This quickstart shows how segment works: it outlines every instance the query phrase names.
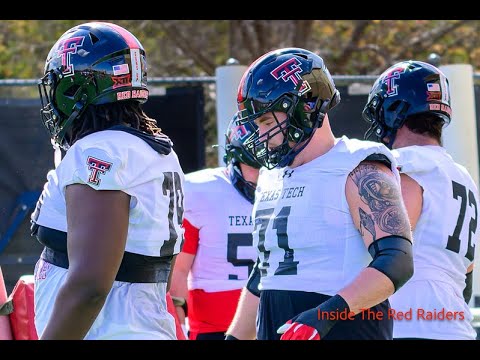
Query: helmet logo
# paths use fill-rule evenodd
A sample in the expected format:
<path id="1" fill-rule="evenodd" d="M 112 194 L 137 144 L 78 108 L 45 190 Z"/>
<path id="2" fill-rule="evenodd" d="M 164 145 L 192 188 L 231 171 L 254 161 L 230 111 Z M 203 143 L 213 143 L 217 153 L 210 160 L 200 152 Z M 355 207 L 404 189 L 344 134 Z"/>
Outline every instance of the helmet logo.
<path id="1" fill-rule="evenodd" d="M 85 36 L 77 36 L 79 37 L 74 37 L 63 40 L 59 45 L 57 52 L 57 57 L 61 57 L 63 70 L 62 73 L 65 77 L 72 76 L 74 73 L 74 67 L 72 63 L 70 58 L 72 54 L 77 54 L 77 49 L 83 45 L 84 40 Z"/>
<path id="2" fill-rule="evenodd" d="M 235 140 L 237 140 L 241 141 L 245 139 L 249 135 L 249 131 L 246 129 L 245 125 L 241 125 L 236 127 L 232 130 L 229 141 Z"/>
<path id="3" fill-rule="evenodd" d="M 112 88 L 115 89 L 119 87 L 127 86 L 131 86 L 131 75 L 129 74 L 121 76 L 112 76 L 113 83 Z"/>
<path id="4" fill-rule="evenodd" d="M 149 92 L 147 90 L 141 89 L 143 90 L 131 90 L 121 91 L 116 94 L 117 98 L 117 101 L 133 99 L 139 98 L 140 99 L 148 99 Z"/>
<path id="5" fill-rule="evenodd" d="M 401 73 L 402 73 L 406 70 L 402 67 L 397 67 L 388 72 L 385 76 L 382 81 L 383 82 L 387 85 L 386 95 L 387 97 L 394 96 L 398 95 L 398 86 L 399 85 L 395 84 L 395 80 L 400 78 Z"/>
<path id="6" fill-rule="evenodd" d="M 292 81 L 297 88 L 300 81 L 302 86 L 298 89 L 300 96 L 312 89 L 307 81 L 302 79 L 300 73 L 304 70 L 301 68 L 301 64 L 299 60 L 295 58 L 291 58 L 280 65 L 269 73 L 277 80 L 281 79 L 285 82 Z"/>
<path id="7" fill-rule="evenodd" d="M 452 112 L 451 107 L 445 104 L 433 103 L 431 103 L 433 104 L 429 104 L 429 110 L 432 111 L 439 111 L 447 113 L 450 117 Z"/>

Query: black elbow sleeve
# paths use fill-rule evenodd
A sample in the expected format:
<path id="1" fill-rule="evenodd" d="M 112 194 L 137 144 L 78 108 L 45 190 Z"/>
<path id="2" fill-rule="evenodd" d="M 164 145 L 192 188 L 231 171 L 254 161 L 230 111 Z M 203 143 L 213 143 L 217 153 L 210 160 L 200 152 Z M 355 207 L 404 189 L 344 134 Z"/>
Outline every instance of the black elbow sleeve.
<path id="1" fill-rule="evenodd" d="M 259 260 L 258 258 L 249 276 L 246 286 L 247 290 L 251 292 L 254 296 L 260 297 L 260 291 L 258 288 L 260 280 L 260 272 L 258 268 Z"/>
<path id="2" fill-rule="evenodd" d="M 368 249 L 373 258 L 369 266 L 378 270 L 388 277 L 392 282 L 397 292 L 413 275 L 414 271 L 412 244 L 410 240 L 401 236 L 395 235 L 379 238 L 371 244 Z"/>
<path id="3" fill-rule="evenodd" d="M 467 272 L 465 281 L 466 285 L 463 292 L 463 296 L 467 304 L 470 302 L 472 294 L 473 280 L 473 271 L 472 271 L 468 273 Z"/>

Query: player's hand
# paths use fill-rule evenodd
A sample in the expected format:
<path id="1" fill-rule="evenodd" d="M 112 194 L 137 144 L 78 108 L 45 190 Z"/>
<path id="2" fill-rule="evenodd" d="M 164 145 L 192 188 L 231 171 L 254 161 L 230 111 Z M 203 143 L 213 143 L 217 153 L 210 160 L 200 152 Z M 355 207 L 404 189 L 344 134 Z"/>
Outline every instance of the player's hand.
<path id="1" fill-rule="evenodd" d="M 317 330 L 310 326 L 289 320 L 277 330 L 277 334 L 283 334 L 279 340 L 320 340 L 320 336 Z"/>
<path id="2" fill-rule="evenodd" d="M 338 320 L 338 318 L 332 319 L 328 319 L 320 318 L 320 314 L 324 312 L 329 313 L 333 311 L 336 312 L 340 312 L 345 311 L 350 317 L 350 310 L 348 304 L 340 295 L 336 294 L 321 304 L 317 307 L 305 311 L 299 314 L 288 321 L 277 330 L 277 334 L 282 334 L 280 340 L 319 340 L 325 338 L 328 333 Z"/>
<path id="3" fill-rule="evenodd" d="M 318 308 L 314 308 L 303 312 L 293 318 L 286 323 L 277 330 L 277 333 L 283 334 L 280 340 L 320 340 L 320 336 L 319 331 L 315 328 L 319 324 L 318 313 Z"/>

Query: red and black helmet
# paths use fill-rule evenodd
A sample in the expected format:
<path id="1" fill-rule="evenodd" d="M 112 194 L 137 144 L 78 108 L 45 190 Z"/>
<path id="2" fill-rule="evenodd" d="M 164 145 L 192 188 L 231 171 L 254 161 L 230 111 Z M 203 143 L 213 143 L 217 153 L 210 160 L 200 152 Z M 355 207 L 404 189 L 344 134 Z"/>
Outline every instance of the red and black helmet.
<path id="1" fill-rule="evenodd" d="M 66 150 L 69 146 L 65 139 L 65 134 L 72 126 L 75 120 L 80 117 L 88 105 L 97 105 L 128 100 L 133 100 L 142 103 L 148 99 L 147 76 L 147 66 L 144 48 L 135 36 L 125 29 L 115 24 L 103 22 L 91 22 L 76 26 L 65 32 L 58 40 L 49 52 L 45 65 L 44 75 L 39 82 L 40 97 L 42 106 L 41 110 L 42 120 L 54 141 Z"/>

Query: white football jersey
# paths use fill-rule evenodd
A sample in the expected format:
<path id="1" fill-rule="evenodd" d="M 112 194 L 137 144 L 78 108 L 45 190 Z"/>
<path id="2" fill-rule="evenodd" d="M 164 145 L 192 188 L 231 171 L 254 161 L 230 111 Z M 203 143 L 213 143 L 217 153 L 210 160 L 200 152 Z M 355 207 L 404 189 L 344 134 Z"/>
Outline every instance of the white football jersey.
<path id="1" fill-rule="evenodd" d="M 202 289 L 207 292 L 214 292 L 240 289 L 244 286 L 256 259 L 256 252 L 253 246 L 252 232 L 253 228 L 252 216 L 252 204 L 241 195 L 232 184 L 225 167 L 219 167 L 197 171 L 186 175 L 185 188 L 185 209 L 184 216 L 195 228 L 199 229 L 199 241 L 196 256 L 188 278 L 188 286 L 189 290 Z"/>
<path id="2" fill-rule="evenodd" d="M 392 169 L 399 183 L 399 178 L 395 160 L 388 149 L 383 144 L 349 138 L 345 137 L 336 140 L 335 146 L 325 154 L 307 163 L 292 169 L 286 168 L 269 170 L 261 169 L 253 212 L 255 216 L 254 243 L 260 251 L 260 290 L 270 289 L 315 292 L 329 295 L 333 295 L 350 282 L 371 262 L 371 257 L 358 230 L 354 225 L 345 194 L 345 187 L 348 175 L 359 163 L 372 154 L 384 154 L 392 163 Z"/>
<path id="3" fill-rule="evenodd" d="M 183 193 L 184 175 L 175 152 L 165 155 L 161 155 L 151 148 L 144 140 L 123 131 L 107 130 L 91 134 L 75 142 L 56 169 L 50 171 L 40 201 L 40 211 L 36 223 L 40 225 L 65 232 L 67 231 L 65 192 L 66 186 L 77 183 L 87 185 L 97 190 L 121 190 L 131 196 L 129 221 L 126 251 L 138 254 L 152 256 L 166 256 L 177 254 L 180 250 L 183 237 Z M 161 223 L 157 219 L 164 219 Z"/>
<path id="4" fill-rule="evenodd" d="M 442 146 L 411 146 L 394 150 L 401 173 L 405 173 L 419 184 L 423 190 L 423 205 L 421 214 L 413 233 L 414 275 L 401 289 L 390 298 L 392 309 L 400 311 L 412 310 L 412 321 L 399 320 L 395 322 L 394 337 L 413 337 L 443 339 L 475 339 L 476 334 L 470 322 L 472 318 L 469 308 L 462 297 L 465 286 L 465 276 L 467 269 L 474 259 L 474 250 L 480 235 L 478 227 L 478 207 L 479 196 L 477 186 L 465 168 L 455 162 Z M 429 315 L 442 312 L 457 313 L 455 318 L 448 319 L 428 320 Z"/>

